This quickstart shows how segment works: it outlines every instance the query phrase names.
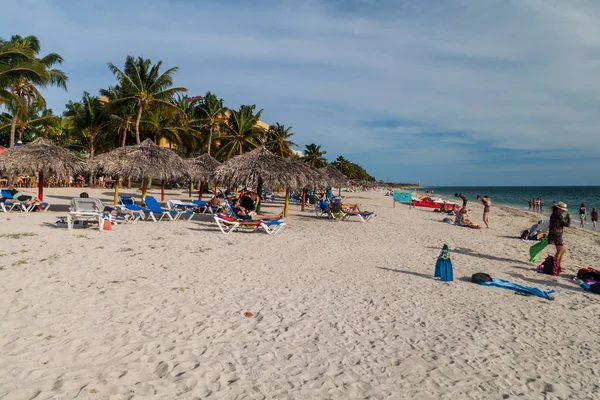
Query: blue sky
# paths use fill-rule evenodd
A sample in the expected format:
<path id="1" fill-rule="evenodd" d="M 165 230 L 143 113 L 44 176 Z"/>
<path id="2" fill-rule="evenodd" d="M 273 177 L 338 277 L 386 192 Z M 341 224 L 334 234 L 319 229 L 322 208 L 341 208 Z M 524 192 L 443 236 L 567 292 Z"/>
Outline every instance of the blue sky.
<path id="1" fill-rule="evenodd" d="M 20 0 L 4 5 L 0 23 L 0 37 L 34 34 L 42 40 L 42 52 L 57 52 L 66 59 L 62 67 L 70 78 L 69 91 L 47 90 L 48 105 L 59 113 L 69 99 L 78 100 L 85 89 L 91 93 L 115 83 L 106 62 L 122 65 L 127 54 L 163 60 L 165 67 L 180 66 L 174 83 L 189 88 L 189 95 L 202 94 L 209 90 L 224 98 L 229 108 L 252 103 L 264 109 L 263 121 L 294 126 L 295 140 L 301 147 L 312 142 L 322 145 L 332 160 L 340 154 L 365 166 L 377 178 L 437 185 L 599 185 L 600 111 L 600 0 L 405 0 L 205 1 L 182 0 L 80 1 Z"/>

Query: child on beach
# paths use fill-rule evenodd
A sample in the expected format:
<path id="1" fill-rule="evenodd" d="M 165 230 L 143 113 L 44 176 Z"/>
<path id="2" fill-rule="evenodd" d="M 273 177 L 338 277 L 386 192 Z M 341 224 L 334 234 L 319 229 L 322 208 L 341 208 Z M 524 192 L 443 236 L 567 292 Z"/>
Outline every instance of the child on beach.
<path id="1" fill-rule="evenodd" d="M 596 208 L 594 207 L 591 212 L 591 216 L 593 227 L 592 229 L 595 231 L 597 230 L 597 223 L 599 216 L 599 214 Z"/>

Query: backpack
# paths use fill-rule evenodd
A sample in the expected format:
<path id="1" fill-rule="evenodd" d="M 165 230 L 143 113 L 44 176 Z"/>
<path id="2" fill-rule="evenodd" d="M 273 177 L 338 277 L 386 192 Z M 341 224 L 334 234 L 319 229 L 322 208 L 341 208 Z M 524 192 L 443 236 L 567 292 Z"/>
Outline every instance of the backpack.
<path id="1" fill-rule="evenodd" d="M 544 262 L 537 267 L 537 272 L 540 273 L 556 276 L 560 276 L 561 269 L 559 265 L 558 265 L 554 256 L 548 256 Z"/>
<path id="2" fill-rule="evenodd" d="M 600 281 L 600 272 L 592 268 L 581 268 L 577 273 L 577 278 L 586 281 L 584 280 L 589 280 Z"/>
<path id="3" fill-rule="evenodd" d="M 472 275 L 471 282 L 475 283 L 488 282 L 492 282 L 492 279 L 490 275 L 486 273 L 476 273 Z"/>

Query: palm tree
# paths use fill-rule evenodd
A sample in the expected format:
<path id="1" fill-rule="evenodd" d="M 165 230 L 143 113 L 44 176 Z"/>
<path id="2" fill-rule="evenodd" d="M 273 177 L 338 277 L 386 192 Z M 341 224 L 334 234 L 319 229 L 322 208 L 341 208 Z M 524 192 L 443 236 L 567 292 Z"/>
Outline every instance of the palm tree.
<path id="1" fill-rule="evenodd" d="M 73 118 L 73 133 L 79 135 L 83 143 L 88 142 L 84 146 L 89 153 L 89 158 L 92 159 L 95 154 L 96 144 L 103 133 L 106 133 L 107 128 L 110 124 L 110 118 L 107 109 L 106 104 L 100 100 L 97 96 L 92 96 L 88 93 L 84 92 L 81 102 L 74 102 L 70 101 L 66 106 L 65 116 Z"/>
<path id="2" fill-rule="evenodd" d="M 136 110 L 136 105 L 134 101 L 120 101 L 120 97 L 122 91 L 118 84 L 117 86 L 112 86 L 107 89 L 100 89 L 100 93 L 99 100 L 106 104 L 110 119 L 109 129 L 113 131 L 119 138 L 120 146 L 123 147 L 127 145 L 127 137 L 133 133 L 137 115 Z"/>
<path id="3" fill-rule="evenodd" d="M 163 113 L 157 110 L 150 110 L 145 115 L 140 124 L 143 132 L 148 136 L 152 138 L 155 143 L 159 144 L 161 138 L 166 138 L 171 144 L 181 145 L 181 129 L 175 124 L 173 120 Z"/>
<path id="4" fill-rule="evenodd" d="M 228 110 L 224 105 L 224 101 L 209 91 L 206 94 L 200 102 L 197 108 L 197 116 L 201 119 L 202 123 L 201 124 L 204 131 L 208 132 L 207 139 L 207 152 L 210 156 L 211 154 L 212 141 L 215 135 L 219 135 L 223 127 L 225 114 Z"/>
<path id="5" fill-rule="evenodd" d="M 276 122 L 276 125 L 271 125 L 267 131 L 266 148 L 274 154 L 281 157 L 287 157 L 293 154 L 291 146 L 296 146 L 298 145 L 289 139 L 295 134 L 289 131 L 293 128 L 291 126 L 286 128 L 287 127 Z"/>
<path id="6" fill-rule="evenodd" d="M 327 152 L 321 150 L 321 145 L 317 145 L 313 143 L 305 146 L 303 160 L 309 164 L 314 168 L 321 168 L 327 165 L 327 161 L 324 156 Z"/>
<path id="7" fill-rule="evenodd" d="M 160 74 L 161 61 L 153 65 L 151 60 L 140 57 L 136 59 L 131 56 L 127 56 L 125 63 L 124 71 L 120 69 L 113 64 L 109 63 L 109 68 L 118 79 L 122 95 L 118 101 L 127 101 L 134 100 L 137 108 L 137 113 L 135 125 L 136 143 L 140 145 L 140 122 L 142 117 L 142 113 L 149 108 L 158 107 L 168 112 L 178 112 L 177 107 L 172 104 L 169 100 L 175 95 L 187 91 L 187 89 L 182 87 L 172 87 L 173 83 L 172 76 L 178 69 L 178 67 L 171 68 Z"/>
<path id="8" fill-rule="evenodd" d="M 42 132 L 42 136 L 55 142 L 62 146 L 66 145 L 69 142 L 71 130 L 73 129 L 73 119 L 70 117 L 63 116 L 61 117 L 55 117 L 52 124 L 45 127 L 44 131 Z"/>
<path id="9" fill-rule="evenodd" d="M 51 110 L 44 109 L 40 110 L 38 104 L 34 103 L 26 108 L 11 109 L 9 106 L 9 112 L 12 111 L 18 113 L 15 119 L 15 114 L 4 113 L 4 123 L 0 125 L 0 131 L 1 131 L 13 126 L 13 122 L 16 118 L 16 123 L 14 126 L 19 135 L 19 141 L 21 141 L 25 138 L 25 134 L 29 134 L 28 137 L 30 139 L 35 136 L 43 136 L 43 133 L 46 127 L 53 124 L 57 117 L 53 115 Z"/>
<path id="10" fill-rule="evenodd" d="M 57 69 L 51 68 L 57 64 L 62 64 L 63 58 L 59 55 L 55 53 L 51 53 L 41 58 L 37 57 L 40 51 L 40 43 L 38 38 L 34 36 L 22 37 L 14 34 L 8 42 L 2 42 L 1 44 L 8 44 L 9 46 L 26 48 L 28 52 L 31 56 L 24 62 L 21 57 L 14 59 L 9 59 L 7 64 L 13 68 L 18 70 L 20 63 L 25 63 L 25 69 L 21 75 L 16 74 L 8 81 L 3 82 L 4 95 L 8 94 L 13 111 L 13 116 L 10 135 L 10 146 L 13 147 L 15 140 L 15 133 L 19 117 L 23 117 L 27 114 L 27 110 L 35 101 L 37 104 L 36 108 L 42 110 L 45 106 L 45 100 L 38 90 L 38 87 L 57 86 L 66 89 L 66 83 L 68 79 L 65 73 Z M 16 111 L 18 107 L 21 111 Z"/>
<path id="11" fill-rule="evenodd" d="M 232 110 L 225 126 L 226 135 L 223 137 L 224 143 L 217 153 L 222 159 L 228 159 L 235 155 L 241 155 L 246 151 L 254 149 L 260 145 L 259 130 L 257 125 L 263 110 L 260 110 L 254 115 L 255 105 L 250 106 L 242 105 L 239 110 Z"/>
<path id="12" fill-rule="evenodd" d="M 180 149 L 189 157 L 192 153 L 200 148 L 202 143 L 202 121 L 197 117 L 198 105 L 202 101 L 202 97 L 198 96 L 194 97 L 180 96 L 172 101 L 181 111 L 174 116 L 174 122 L 179 129 L 180 141 Z"/>

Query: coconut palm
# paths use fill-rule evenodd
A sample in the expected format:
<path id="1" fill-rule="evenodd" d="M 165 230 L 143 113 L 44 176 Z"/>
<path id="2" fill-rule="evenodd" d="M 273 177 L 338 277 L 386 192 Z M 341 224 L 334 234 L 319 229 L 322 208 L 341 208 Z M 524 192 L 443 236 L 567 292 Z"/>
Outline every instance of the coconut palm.
<path id="1" fill-rule="evenodd" d="M 0 131 L 13 127 L 13 121 L 17 120 L 14 127 L 18 134 L 19 141 L 23 141 L 26 136 L 30 140 L 35 136 L 43 136 L 43 133 L 46 127 L 53 124 L 57 117 L 53 115 L 51 110 L 39 109 L 39 106 L 35 102 L 28 107 L 12 109 L 12 107 L 6 107 L 9 109 L 9 113 L 4 113 L 2 118 L 4 122 L 0 124 Z M 10 111 L 18 113 L 15 119 L 15 115 L 10 113 Z"/>
<path id="2" fill-rule="evenodd" d="M 224 105 L 224 101 L 209 91 L 198 104 L 197 111 L 197 115 L 200 119 L 202 128 L 207 133 L 207 153 L 211 155 L 212 142 L 215 136 L 220 134 L 224 126 L 224 119 L 227 109 Z"/>
<path id="3" fill-rule="evenodd" d="M 67 145 L 69 141 L 71 132 L 73 128 L 73 118 L 64 116 L 60 117 L 56 116 L 52 122 L 52 125 L 46 126 L 41 136 L 42 136 L 55 142 L 61 146 Z"/>
<path id="4" fill-rule="evenodd" d="M 172 101 L 179 109 L 181 111 L 174 116 L 174 123 L 179 128 L 180 144 L 180 149 L 188 158 L 194 152 L 201 148 L 203 135 L 202 128 L 202 121 L 197 117 L 197 113 L 199 105 L 203 98 L 199 96 L 194 97 L 182 96 L 178 97 Z"/>
<path id="5" fill-rule="evenodd" d="M 151 60 L 140 57 L 136 59 L 131 56 L 127 56 L 123 71 L 110 62 L 108 67 L 118 79 L 121 95 L 118 101 L 135 101 L 137 112 L 135 126 L 135 131 L 136 143 L 140 145 L 140 122 L 144 111 L 150 108 L 158 107 L 168 112 L 178 112 L 177 107 L 169 101 L 175 94 L 186 92 L 188 89 L 181 87 L 172 87 L 173 83 L 172 77 L 175 72 L 178 71 L 178 67 L 169 68 L 164 72 L 160 74 L 160 69 L 162 65 L 162 60 L 153 65 Z"/>
<path id="6" fill-rule="evenodd" d="M 27 110 L 35 101 L 37 110 L 45 108 L 45 100 L 39 91 L 37 87 L 57 86 L 66 89 L 67 75 L 62 71 L 51 67 L 63 63 L 63 58 L 54 52 L 40 58 L 38 57 L 40 50 L 40 43 L 38 38 L 34 36 L 22 37 L 14 34 L 8 42 L 1 42 L 10 46 L 26 48 L 31 56 L 25 61 L 20 57 L 8 61 L 7 65 L 17 69 L 20 64 L 23 63 L 31 68 L 25 70 L 19 77 L 16 73 L 11 79 L 1 83 L 4 90 L 4 95 L 9 94 L 9 102 L 13 111 L 13 118 L 11 126 L 10 139 L 10 147 L 14 146 L 15 138 L 15 133 L 19 118 L 27 115 Z"/>
<path id="7" fill-rule="evenodd" d="M 223 138 L 223 144 L 217 154 L 222 159 L 227 160 L 235 155 L 240 155 L 247 151 L 252 150 L 261 145 L 259 129 L 257 125 L 263 110 L 259 110 L 255 115 L 256 106 L 242 105 L 239 110 L 231 110 L 225 129 L 226 134 Z"/>
<path id="8" fill-rule="evenodd" d="M 266 148 L 274 154 L 281 157 L 287 157 L 292 155 L 293 153 L 291 146 L 296 146 L 298 145 L 289 139 L 295 134 L 289 131 L 293 128 L 291 126 L 287 127 L 276 122 L 276 125 L 271 125 L 267 132 L 267 138 L 265 144 Z"/>
<path id="9" fill-rule="evenodd" d="M 81 102 L 74 102 L 70 101 L 66 106 L 65 116 L 73 118 L 73 133 L 79 136 L 83 143 L 85 148 L 89 153 L 90 160 L 95 156 L 96 145 L 101 136 L 106 133 L 107 129 L 110 124 L 110 118 L 108 113 L 106 104 L 96 96 L 92 96 L 88 93 L 84 92 Z"/>
<path id="10" fill-rule="evenodd" d="M 150 110 L 145 115 L 140 124 L 141 129 L 147 138 L 151 138 L 156 145 L 160 144 L 160 140 L 164 138 L 170 143 L 179 146 L 182 144 L 181 134 L 181 130 L 169 116 L 157 110 Z"/>
<path id="11" fill-rule="evenodd" d="M 314 168 L 321 168 L 327 165 L 327 161 L 324 156 L 327 152 L 321 150 L 321 145 L 317 145 L 313 143 L 305 146 L 304 155 L 302 159 Z"/>

